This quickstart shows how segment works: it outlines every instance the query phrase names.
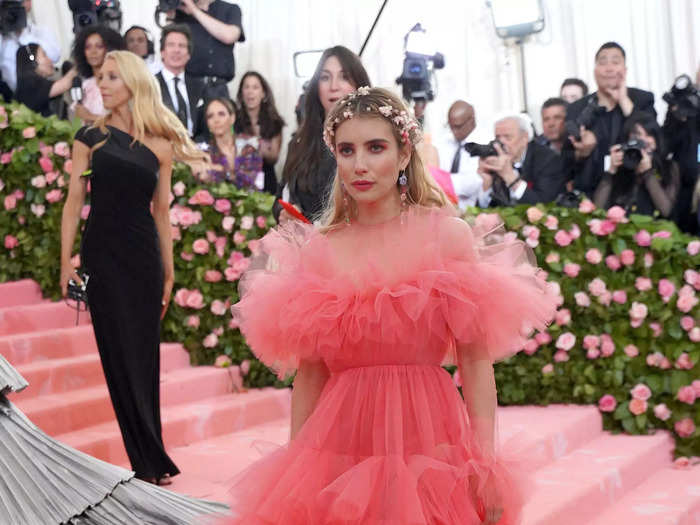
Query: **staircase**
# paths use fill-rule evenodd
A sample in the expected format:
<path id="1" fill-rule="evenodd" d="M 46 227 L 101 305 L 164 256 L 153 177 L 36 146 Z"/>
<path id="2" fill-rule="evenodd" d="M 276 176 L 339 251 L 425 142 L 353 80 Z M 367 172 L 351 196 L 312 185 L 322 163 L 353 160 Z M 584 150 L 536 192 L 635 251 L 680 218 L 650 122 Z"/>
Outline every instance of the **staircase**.
<path id="1" fill-rule="evenodd" d="M 522 525 L 700 525 L 700 467 L 680 471 L 671 467 L 672 438 L 663 431 L 651 436 L 611 435 L 603 432 L 597 407 L 555 405 L 547 407 L 500 407 L 498 421 L 500 441 L 527 459 L 535 472 Z M 20 281 L 0 285 L 0 351 L 31 384 L 24 392 L 12 395 L 12 400 L 38 426 L 61 441 L 101 459 L 128 467 L 128 462 L 106 388 L 88 315 L 81 314 L 81 324 L 75 327 L 75 312 L 64 304 L 44 301 L 34 281 Z M 164 343 L 161 347 L 161 391 L 163 434 L 167 450 L 182 472 L 169 488 L 193 496 L 225 501 L 231 477 L 273 448 L 285 443 L 289 434 L 289 390 L 264 389 L 233 393 L 227 369 L 190 366 L 188 355 L 180 344 Z"/>

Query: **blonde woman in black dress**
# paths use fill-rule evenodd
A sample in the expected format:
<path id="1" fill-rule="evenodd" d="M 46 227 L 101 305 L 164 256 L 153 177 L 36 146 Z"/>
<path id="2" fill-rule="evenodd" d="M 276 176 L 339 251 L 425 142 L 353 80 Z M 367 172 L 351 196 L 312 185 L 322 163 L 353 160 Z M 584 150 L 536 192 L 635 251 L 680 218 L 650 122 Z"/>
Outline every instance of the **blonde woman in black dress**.
<path id="1" fill-rule="evenodd" d="M 169 478 L 179 472 L 164 450 L 159 405 L 159 364 L 160 322 L 168 307 L 174 280 L 172 245 L 169 217 L 169 201 L 173 158 L 184 160 L 203 160 L 204 156 L 189 139 L 187 131 L 176 116 L 162 104 L 158 86 L 141 58 L 127 51 L 112 51 L 107 54 L 97 80 L 107 114 L 90 126 L 77 131 L 73 148 L 73 169 L 62 219 L 61 287 L 65 296 L 69 279 L 80 280 L 69 261 L 89 180 L 91 185 L 91 208 L 82 240 L 81 261 L 89 277 L 87 286 L 88 300 L 95 334 L 106 380 L 132 468 L 139 478 L 159 484 L 169 484 Z"/>

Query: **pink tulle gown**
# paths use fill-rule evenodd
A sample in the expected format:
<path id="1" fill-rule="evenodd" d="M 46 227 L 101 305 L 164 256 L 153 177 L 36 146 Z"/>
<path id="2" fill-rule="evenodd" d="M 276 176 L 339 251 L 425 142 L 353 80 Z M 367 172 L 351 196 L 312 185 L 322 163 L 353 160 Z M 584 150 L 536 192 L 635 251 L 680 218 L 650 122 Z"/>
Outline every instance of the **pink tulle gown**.
<path id="1" fill-rule="evenodd" d="M 314 410 L 294 440 L 251 466 L 235 478 L 231 504 L 235 517 L 227 523 L 253 525 L 469 525 L 482 523 L 484 508 L 496 502 L 504 511 L 500 524 L 517 524 L 523 497 L 510 471 L 498 457 L 484 452 L 470 425 L 465 405 L 442 363 L 453 361 L 456 344 L 465 345 L 493 360 L 505 358 L 521 348 L 526 334 L 534 328 L 543 328 L 555 313 L 555 297 L 533 267 L 529 250 L 521 243 L 491 229 L 491 235 L 482 235 L 446 210 L 414 208 L 398 218 L 376 226 L 348 225 L 325 235 L 300 223 L 274 230 L 263 239 L 256 265 L 244 275 L 242 300 L 236 305 L 242 330 L 257 357 L 283 374 L 297 368 L 300 359 L 324 361 L 331 373 Z"/>

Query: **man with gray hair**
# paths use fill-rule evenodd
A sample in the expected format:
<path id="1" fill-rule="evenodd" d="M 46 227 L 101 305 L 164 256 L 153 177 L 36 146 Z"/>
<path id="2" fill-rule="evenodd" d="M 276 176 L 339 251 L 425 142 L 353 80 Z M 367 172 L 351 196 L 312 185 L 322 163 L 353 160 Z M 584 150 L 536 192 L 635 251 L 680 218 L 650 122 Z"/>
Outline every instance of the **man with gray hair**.
<path id="1" fill-rule="evenodd" d="M 479 194 L 478 202 L 481 207 L 544 203 L 554 201 L 559 193 L 564 192 L 565 180 L 561 159 L 554 151 L 534 141 L 532 127 L 528 119 L 521 115 L 510 115 L 495 122 L 495 148 L 498 154 L 480 159 L 478 172 L 483 181 Z"/>

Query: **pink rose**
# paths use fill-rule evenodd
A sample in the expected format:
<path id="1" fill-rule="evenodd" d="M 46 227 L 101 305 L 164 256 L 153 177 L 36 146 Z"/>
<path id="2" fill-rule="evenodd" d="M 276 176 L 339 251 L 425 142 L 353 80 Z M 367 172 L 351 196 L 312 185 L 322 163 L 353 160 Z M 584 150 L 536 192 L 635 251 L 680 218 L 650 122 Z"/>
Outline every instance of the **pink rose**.
<path id="1" fill-rule="evenodd" d="M 215 360 L 214 366 L 217 367 L 221 368 L 225 368 L 231 366 L 232 364 L 231 358 L 225 355 L 219 355 Z"/>
<path id="2" fill-rule="evenodd" d="M 51 184 L 58 179 L 59 175 L 60 174 L 56 171 L 52 171 L 45 174 L 45 180 L 47 184 Z"/>
<path id="3" fill-rule="evenodd" d="M 200 291 L 196 290 L 191 290 L 188 295 L 186 301 L 186 306 L 193 309 L 200 309 L 204 307 L 203 297 Z"/>
<path id="4" fill-rule="evenodd" d="M 559 326 L 563 326 L 568 325 L 571 321 L 571 312 L 565 308 L 557 311 L 555 318 L 555 323 Z"/>
<path id="5" fill-rule="evenodd" d="M 591 201 L 587 199 L 583 199 L 580 204 L 578 208 L 579 212 L 586 214 L 593 212 L 596 208 L 595 204 Z"/>
<path id="6" fill-rule="evenodd" d="M 191 328 L 198 328 L 200 325 L 200 319 L 198 315 L 191 315 L 187 317 L 186 322 L 187 326 Z"/>
<path id="7" fill-rule="evenodd" d="M 244 258 L 235 262 L 233 266 L 235 270 L 236 270 L 242 273 L 248 269 L 250 265 L 250 259 L 248 258 Z"/>
<path id="8" fill-rule="evenodd" d="M 577 277 L 580 271 L 580 265 L 573 263 L 566 263 L 564 266 L 564 272 L 568 277 L 573 278 Z"/>
<path id="9" fill-rule="evenodd" d="M 630 344 L 625 346 L 623 350 L 626 355 L 631 358 L 635 357 L 639 354 L 639 350 L 638 349 L 635 345 Z"/>
<path id="10" fill-rule="evenodd" d="M 214 204 L 214 197 L 206 190 L 200 189 L 189 199 L 188 203 L 191 205 L 204 205 L 209 206 Z"/>
<path id="11" fill-rule="evenodd" d="M 633 302 L 631 307 L 629 311 L 629 315 L 631 319 L 638 320 L 643 320 L 648 315 L 648 310 L 647 306 L 643 303 Z"/>
<path id="12" fill-rule="evenodd" d="M 673 463 L 673 467 L 677 469 L 685 469 L 691 466 L 691 462 L 689 458 L 684 456 L 679 456 L 681 457 L 676 458 Z"/>
<path id="13" fill-rule="evenodd" d="M 639 415 L 644 414 L 647 410 L 648 406 L 647 401 L 635 398 L 630 401 L 628 407 L 630 412 L 634 415 Z"/>
<path id="14" fill-rule="evenodd" d="M 544 345 L 550 343 L 552 339 L 550 334 L 547 332 L 538 332 L 535 336 L 535 341 L 536 341 L 538 345 Z"/>
<path id="15" fill-rule="evenodd" d="M 17 202 L 17 198 L 13 195 L 9 195 L 5 197 L 4 202 L 4 207 L 6 211 L 8 211 L 13 210 L 16 206 Z"/>
<path id="16" fill-rule="evenodd" d="M 603 340 L 600 348 L 601 354 L 605 357 L 609 357 L 613 355 L 615 350 L 615 346 L 611 338 Z"/>
<path id="17" fill-rule="evenodd" d="M 219 300 L 214 300 L 211 305 L 210 310 L 214 315 L 220 316 L 225 314 L 226 313 L 228 309 L 223 301 Z"/>
<path id="18" fill-rule="evenodd" d="M 63 197 L 63 193 L 60 189 L 55 189 L 48 192 L 47 193 L 45 197 L 48 203 L 55 203 L 60 201 Z"/>
<path id="19" fill-rule="evenodd" d="M 648 366 L 653 367 L 658 367 L 662 364 L 664 357 L 660 352 L 655 352 L 646 356 L 646 362 Z"/>
<path id="20" fill-rule="evenodd" d="M 233 236 L 233 240 L 234 244 L 239 245 L 245 242 L 246 239 L 246 235 L 240 231 L 236 231 Z"/>
<path id="21" fill-rule="evenodd" d="M 652 239 L 655 238 L 659 238 L 666 239 L 671 237 L 671 232 L 665 230 L 661 230 L 652 234 Z"/>
<path id="22" fill-rule="evenodd" d="M 592 349 L 588 349 L 586 353 L 586 357 L 591 360 L 596 359 L 600 356 L 601 351 L 595 348 L 590 348 Z"/>
<path id="23" fill-rule="evenodd" d="M 249 241 L 248 242 L 248 248 L 251 252 L 254 255 L 258 254 L 260 250 L 260 240 L 258 239 L 253 239 Z"/>
<path id="24" fill-rule="evenodd" d="M 69 156 L 70 154 L 70 149 L 67 143 L 63 141 L 59 142 L 54 145 L 53 152 L 57 155 L 65 158 Z"/>
<path id="25" fill-rule="evenodd" d="M 250 370 L 250 361 L 247 359 L 241 362 L 240 367 L 241 374 L 246 377 Z"/>
<path id="26" fill-rule="evenodd" d="M 548 215 L 544 223 L 544 226 L 548 229 L 552 231 L 558 228 L 558 219 L 552 215 Z"/>
<path id="27" fill-rule="evenodd" d="M 679 389 L 677 394 L 677 398 L 680 402 L 685 403 L 691 405 L 695 402 L 696 398 L 695 389 L 691 386 L 684 386 Z"/>
<path id="28" fill-rule="evenodd" d="M 224 257 L 224 253 L 227 241 L 227 238 L 222 236 L 223 237 L 217 237 L 214 242 L 216 254 L 217 254 L 217 257 L 222 258 Z"/>
<path id="29" fill-rule="evenodd" d="M 537 351 L 538 347 L 538 346 L 537 342 L 533 339 L 528 339 L 530 340 L 527 340 L 523 347 L 523 351 L 528 355 L 532 355 Z"/>
<path id="30" fill-rule="evenodd" d="M 233 217 L 227 216 L 222 219 L 222 227 L 225 231 L 230 232 L 231 232 L 235 223 L 235 218 Z"/>
<path id="31" fill-rule="evenodd" d="M 574 346 L 576 341 L 576 337 L 573 333 L 569 332 L 565 332 L 558 337 L 555 344 L 556 348 L 561 350 L 568 351 Z"/>
<path id="32" fill-rule="evenodd" d="M 680 321 L 680 325 L 684 331 L 689 331 L 695 326 L 695 322 L 693 318 L 689 316 L 683 316 Z"/>
<path id="33" fill-rule="evenodd" d="M 206 282 L 212 282 L 212 283 L 221 281 L 223 277 L 222 273 L 216 270 L 207 270 L 205 273 L 204 277 Z"/>
<path id="34" fill-rule="evenodd" d="M 625 210 L 619 206 L 614 206 L 609 208 L 607 212 L 606 217 L 610 220 L 616 223 L 619 223 L 624 221 L 626 214 Z"/>
<path id="35" fill-rule="evenodd" d="M 40 217 L 39 218 L 43 216 L 46 210 L 44 205 L 42 204 L 36 204 L 32 203 L 30 206 L 31 213 L 32 212 L 36 217 Z"/>
<path id="36" fill-rule="evenodd" d="M 591 264 L 599 264 L 602 260 L 602 254 L 597 248 L 592 248 L 587 251 L 585 255 L 585 259 Z"/>
<path id="37" fill-rule="evenodd" d="M 1 164 L 5 165 L 10 163 L 12 159 L 12 154 L 11 152 L 7 152 L 0 155 L 0 164 Z"/>
<path id="38" fill-rule="evenodd" d="M 89 204 L 84 204 L 81 209 L 80 216 L 82 220 L 87 220 L 88 216 L 89 216 L 91 207 Z"/>
<path id="39" fill-rule="evenodd" d="M 9 234 L 5 236 L 4 241 L 4 245 L 6 249 L 11 250 L 18 246 L 20 244 L 19 243 L 17 238 Z"/>
<path id="40" fill-rule="evenodd" d="M 674 365 L 676 369 L 685 369 L 690 370 L 693 366 L 692 360 L 691 362 L 689 355 L 684 351 L 677 359 Z"/>
<path id="41" fill-rule="evenodd" d="M 675 285 L 669 280 L 664 278 L 659 281 L 658 286 L 658 293 L 661 295 L 663 302 L 669 302 L 670 298 L 675 292 Z"/>
<path id="42" fill-rule="evenodd" d="M 651 397 L 652 393 L 650 388 L 646 385 L 642 383 L 638 383 L 634 388 L 630 390 L 630 393 L 633 398 L 646 401 Z"/>
<path id="43" fill-rule="evenodd" d="M 577 292 L 574 294 L 574 298 L 577 305 L 582 307 L 586 307 L 590 306 L 590 299 L 586 293 L 584 292 Z"/>
<path id="44" fill-rule="evenodd" d="M 689 418 L 685 418 L 680 420 L 675 423 L 674 428 L 676 432 L 680 437 L 684 438 L 691 437 L 695 431 L 695 426 L 693 420 Z"/>
<path id="45" fill-rule="evenodd" d="M 224 273 L 226 280 L 231 282 L 239 279 L 241 275 L 241 272 L 237 270 L 232 267 L 227 267 L 224 272 Z"/>
<path id="46" fill-rule="evenodd" d="M 181 230 L 176 226 L 171 226 L 171 236 L 173 241 L 180 241 L 181 239 Z"/>
<path id="47" fill-rule="evenodd" d="M 695 392 L 696 396 L 696 398 L 700 398 L 700 379 L 698 380 L 694 380 L 691 384 Z"/>
<path id="48" fill-rule="evenodd" d="M 691 329 L 688 333 L 689 339 L 693 342 L 700 342 L 700 327 L 696 326 Z"/>
<path id="49" fill-rule="evenodd" d="M 263 229 L 267 227 L 267 218 L 261 215 L 256 217 L 256 224 L 258 228 Z"/>
<path id="50" fill-rule="evenodd" d="M 617 290 L 613 292 L 612 296 L 612 300 L 618 304 L 622 304 L 626 303 L 627 299 L 627 296 L 626 291 L 622 290 Z"/>
<path id="51" fill-rule="evenodd" d="M 574 239 L 574 240 L 579 238 L 581 234 L 581 230 L 577 224 L 573 224 L 570 230 L 569 229 L 569 233 L 572 239 Z"/>
<path id="52" fill-rule="evenodd" d="M 54 170 L 53 164 L 51 160 L 47 157 L 42 157 L 39 159 L 39 163 L 41 168 L 44 173 L 47 173 Z"/>
<path id="53" fill-rule="evenodd" d="M 619 258 L 615 255 L 610 255 L 605 258 L 605 262 L 609 269 L 613 271 L 618 271 L 621 267 L 621 263 Z"/>
<path id="54" fill-rule="evenodd" d="M 660 336 L 662 332 L 662 330 L 661 325 L 657 322 L 651 322 L 650 324 L 649 322 L 649 326 L 652 331 L 652 335 L 656 338 Z"/>
<path id="55" fill-rule="evenodd" d="M 250 216 L 246 215 L 241 218 L 241 222 L 240 225 L 241 229 L 246 230 L 250 230 L 253 226 L 254 221 L 252 216 Z"/>
<path id="56" fill-rule="evenodd" d="M 213 333 L 220 337 L 223 333 L 224 330 L 222 326 L 220 326 L 212 330 Z"/>
<path id="57" fill-rule="evenodd" d="M 598 404 L 599 410 L 602 412 L 613 412 L 617 406 L 617 402 L 615 398 L 610 394 L 605 394 L 599 399 Z"/>
<path id="58" fill-rule="evenodd" d="M 22 190 L 18 189 L 16 189 L 12 194 L 18 201 L 23 199 L 25 195 L 25 194 Z"/>
<path id="59" fill-rule="evenodd" d="M 599 278 L 595 278 L 589 283 L 588 288 L 590 293 L 595 296 L 599 296 L 603 294 L 606 290 L 606 285 L 603 280 Z"/>
<path id="60" fill-rule="evenodd" d="M 538 222 L 544 215 L 544 213 L 539 209 L 535 207 L 531 207 L 526 210 L 526 215 L 529 221 L 529 222 L 534 223 Z"/>
<path id="61" fill-rule="evenodd" d="M 550 374 L 554 372 L 554 367 L 552 363 L 547 363 L 549 364 L 544 365 L 541 370 L 543 374 Z"/>
<path id="62" fill-rule="evenodd" d="M 557 362 L 565 362 L 569 360 L 569 356 L 566 351 L 562 350 L 557 350 L 559 351 L 556 351 L 553 357 L 554 361 Z"/>
<path id="63" fill-rule="evenodd" d="M 650 246 L 651 242 L 651 237 L 650 233 L 646 230 L 642 229 L 634 235 L 635 242 L 641 247 L 645 247 Z"/>
<path id="64" fill-rule="evenodd" d="M 590 231 L 596 235 L 601 236 L 605 236 L 610 234 L 614 232 L 616 228 L 616 223 L 610 220 L 601 221 L 598 219 L 592 219 L 589 224 Z"/>
<path id="65" fill-rule="evenodd" d="M 201 238 L 194 241 L 192 245 L 193 251 L 198 254 L 205 254 L 209 252 L 209 246 L 210 248 L 209 242 L 205 239 Z"/>
<path id="66" fill-rule="evenodd" d="M 72 172 L 72 159 L 69 159 L 65 160 L 63 167 L 64 172 L 68 174 L 71 174 Z"/>
<path id="67" fill-rule="evenodd" d="M 700 253 L 700 240 L 694 240 L 690 242 L 689 243 L 686 249 L 688 254 L 692 256 L 694 256 Z"/>
<path id="68" fill-rule="evenodd" d="M 231 202 L 227 199 L 217 199 L 215 202 L 214 207 L 217 212 L 225 214 L 230 212 L 230 211 L 232 207 Z"/>
<path id="69" fill-rule="evenodd" d="M 182 307 L 187 307 L 187 299 L 189 295 L 189 289 L 182 288 L 176 291 L 174 298 L 174 302 L 179 306 Z"/>
<path id="70" fill-rule="evenodd" d="M 590 334 L 585 336 L 582 344 L 584 349 L 598 348 L 600 344 L 600 338 L 595 335 Z"/>
<path id="71" fill-rule="evenodd" d="M 676 305 L 679 310 L 684 313 L 689 313 L 698 302 L 698 300 L 696 297 L 689 295 L 679 295 L 677 300 Z"/>
<path id="72" fill-rule="evenodd" d="M 26 128 L 22 131 L 22 134 L 23 138 L 28 139 L 34 138 L 36 135 L 36 131 L 35 127 L 31 126 Z"/>
<path id="73" fill-rule="evenodd" d="M 645 269 L 646 268 L 651 268 L 654 262 L 654 257 L 652 253 L 648 252 L 644 254 L 644 259 L 643 257 Z"/>
<path id="74" fill-rule="evenodd" d="M 559 262 L 560 258 L 559 254 L 555 252 L 551 252 L 546 256 L 545 261 L 546 263 L 550 264 Z"/>
<path id="75" fill-rule="evenodd" d="M 684 279 L 687 284 L 697 289 L 700 284 L 700 273 L 691 269 L 689 269 L 684 272 Z"/>
<path id="76" fill-rule="evenodd" d="M 635 288 L 639 291 L 646 291 L 651 289 L 652 287 L 652 283 L 651 279 L 644 277 L 637 277 L 635 281 Z"/>
<path id="77" fill-rule="evenodd" d="M 623 265 L 628 266 L 633 265 L 635 261 L 635 252 L 629 249 L 624 249 L 620 254 L 620 261 L 621 261 Z"/>
<path id="78" fill-rule="evenodd" d="M 572 241 L 572 239 L 569 233 L 563 230 L 558 230 L 554 237 L 555 242 L 560 246 L 564 247 L 570 245 Z"/>
<path id="79" fill-rule="evenodd" d="M 217 236 L 215 232 L 211 230 L 207 230 L 209 231 L 206 231 L 206 240 L 211 243 L 215 242 Z"/>
<path id="80" fill-rule="evenodd" d="M 213 348 L 217 346 L 218 342 L 218 336 L 213 333 L 209 333 L 204 339 L 202 343 L 204 347 L 209 348 Z"/>
<path id="81" fill-rule="evenodd" d="M 227 261 L 228 266 L 233 266 L 236 262 L 246 257 L 244 255 L 242 252 L 238 251 L 232 251 Z"/>
<path id="82" fill-rule="evenodd" d="M 671 412 L 665 404 L 661 403 L 654 406 L 653 412 L 656 417 L 661 420 L 664 421 L 668 420 L 671 416 Z"/>
<path id="83" fill-rule="evenodd" d="M 679 297 L 682 296 L 689 296 L 693 297 L 695 296 L 695 292 L 694 290 L 691 286 L 687 285 L 683 285 L 679 291 L 678 293 Z"/>

